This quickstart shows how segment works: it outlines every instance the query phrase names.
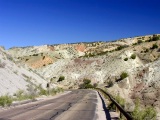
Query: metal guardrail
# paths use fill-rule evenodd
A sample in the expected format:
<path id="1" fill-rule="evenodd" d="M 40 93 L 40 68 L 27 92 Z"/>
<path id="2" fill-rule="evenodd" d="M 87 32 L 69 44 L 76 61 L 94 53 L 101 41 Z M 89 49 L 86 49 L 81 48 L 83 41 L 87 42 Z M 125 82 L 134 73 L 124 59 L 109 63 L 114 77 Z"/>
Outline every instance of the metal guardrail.
<path id="1" fill-rule="evenodd" d="M 133 120 L 132 116 L 125 111 L 113 98 L 111 95 L 102 89 L 98 88 L 95 89 L 99 90 L 108 96 L 110 99 L 116 106 L 119 110 L 127 119 L 128 120 Z"/>

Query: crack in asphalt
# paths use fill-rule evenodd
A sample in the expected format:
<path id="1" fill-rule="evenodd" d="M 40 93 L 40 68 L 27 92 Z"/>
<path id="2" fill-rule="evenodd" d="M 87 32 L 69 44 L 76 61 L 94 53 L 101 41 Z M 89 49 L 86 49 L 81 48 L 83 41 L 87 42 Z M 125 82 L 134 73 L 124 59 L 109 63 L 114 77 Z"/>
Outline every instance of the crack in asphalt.
<path id="1" fill-rule="evenodd" d="M 49 120 L 51 120 L 57 117 L 57 115 L 59 115 L 66 111 L 70 108 L 71 108 L 73 103 L 69 103 L 67 108 L 63 110 L 62 108 L 60 111 L 56 112 L 56 114 L 55 114 L 49 118 L 51 119 Z"/>

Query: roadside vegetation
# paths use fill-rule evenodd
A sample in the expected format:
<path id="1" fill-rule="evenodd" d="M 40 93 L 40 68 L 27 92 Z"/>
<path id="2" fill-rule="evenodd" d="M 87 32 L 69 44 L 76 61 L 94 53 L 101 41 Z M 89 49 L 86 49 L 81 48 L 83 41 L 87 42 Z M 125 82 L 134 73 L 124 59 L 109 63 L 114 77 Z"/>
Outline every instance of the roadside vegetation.
<path id="1" fill-rule="evenodd" d="M 96 88 L 98 85 L 97 83 L 91 84 L 91 80 L 87 79 L 84 79 L 82 84 L 79 85 L 79 88 L 82 89 Z"/>
<path id="2" fill-rule="evenodd" d="M 47 96 L 52 95 L 57 95 L 55 94 L 65 91 L 61 88 L 55 88 L 49 89 L 47 90 L 41 87 L 41 85 L 39 86 L 36 88 L 35 87 L 33 91 L 32 88 L 28 88 L 31 89 L 27 91 L 29 92 L 26 92 L 22 90 L 17 91 L 13 96 L 5 95 L 0 97 L 0 106 L 5 107 L 5 106 L 9 106 L 11 105 L 13 101 L 18 101 L 27 100 L 31 99 L 29 100 L 33 100 L 37 97 L 39 97 L 43 95 Z"/>
<path id="3" fill-rule="evenodd" d="M 140 108 L 140 103 L 138 99 L 137 99 L 135 103 L 135 108 L 133 112 L 130 114 L 133 116 L 134 120 L 156 120 L 156 118 L 157 114 L 155 109 L 153 107 L 149 106 L 145 108 L 144 109 Z"/>
<path id="4" fill-rule="evenodd" d="M 0 106 L 6 107 L 4 106 L 10 106 L 11 105 L 13 100 L 11 96 L 7 95 L 4 95 L 0 97 Z"/>
<path id="5" fill-rule="evenodd" d="M 123 108 L 125 107 L 125 99 L 121 97 L 119 96 L 121 95 L 115 95 L 117 96 L 113 96 L 114 100 Z M 116 110 L 116 105 L 114 103 L 110 102 L 110 104 L 108 106 L 109 110 Z"/>
<path id="6" fill-rule="evenodd" d="M 23 91 L 24 90 L 21 90 L 17 91 L 14 95 L 14 96 L 13 100 L 16 101 L 20 101 L 28 99 L 33 99 L 37 96 L 34 95 L 34 96 L 30 94 Z"/>

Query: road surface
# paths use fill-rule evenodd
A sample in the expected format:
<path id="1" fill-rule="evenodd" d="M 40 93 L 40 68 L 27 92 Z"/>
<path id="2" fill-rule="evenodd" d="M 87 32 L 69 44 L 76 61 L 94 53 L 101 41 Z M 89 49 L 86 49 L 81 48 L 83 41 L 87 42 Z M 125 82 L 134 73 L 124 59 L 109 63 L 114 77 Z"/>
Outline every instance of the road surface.
<path id="1" fill-rule="evenodd" d="M 90 90 L 74 90 L 66 94 L 48 99 L 38 101 L 23 105 L 18 106 L 5 110 L 1 110 L 0 113 L 0 120 L 106 120 L 106 114 L 104 111 L 103 107 L 102 102 L 99 95 L 96 91 Z"/>

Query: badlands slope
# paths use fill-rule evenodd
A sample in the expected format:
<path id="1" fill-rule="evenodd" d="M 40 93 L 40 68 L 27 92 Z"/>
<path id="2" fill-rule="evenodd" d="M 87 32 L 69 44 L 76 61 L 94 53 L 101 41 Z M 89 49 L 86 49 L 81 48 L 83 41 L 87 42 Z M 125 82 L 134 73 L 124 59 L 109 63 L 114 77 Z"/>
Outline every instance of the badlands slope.
<path id="1" fill-rule="evenodd" d="M 30 85 L 37 86 L 41 84 L 45 89 L 45 87 L 47 83 L 48 82 L 38 75 L 31 70 L 24 66 L 20 64 L 15 64 L 13 59 L 1 46 L 0 51 L 0 97 L 1 95 L 5 95 L 7 94 L 12 95 L 16 93 L 17 91 L 22 90 L 27 91 L 27 90 Z"/>
<path id="2" fill-rule="evenodd" d="M 16 64 L 23 65 L 34 71 L 44 77 L 46 81 L 51 81 L 55 84 L 62 87 L 67 88 L 78 88 L 84 78 L 88 78 L 94 83 L 98 83 L 100 87 L 107 86 L 109 81 L 112 81 L 114 85 L 111 87 L 107 88 L 110 93 L 114 95 L 120 94 L 128 103 L 128 105 L 133 105 L 133 101 L 137 98 L 139 98 L 144 106 L 149 105 L 154 106 L 159 112 L 160 104 L 160 73 L 160 43 L 159 34 L 155 35 L 151 35 L 134 37 L 111 42 L 104 42 L 82 43 L 55 45 L 34 46 L 19 48 L 12 48 L 7 51 L 14 59 Z M 122 72 L 126 72 L 128 75 L 128 77 L 120 81 L 118 81 Z M 19 70 L 17 77 L 20 77 L 23 82 L 22 86 L 24 87 L 26 83 Z M 59 76 L 63 76 L 66 78 L 62 82 L 58 82 Z M 132 54 L 136 55 L 135 59 L 130 58 Z M 127 106 L 126 109 L 129 110 L 132 108 Z M 37 79 L 35 80 L 43 81 L 45 80 Z M 152 39 L 158 37 L 158 39 L 154 40 Z M 123 60 L 127 57 L 127 61 Z M 154 49 L 154 43 L 156 46 Z M 13 70 L 11 70 L 13 75 Z"/>

